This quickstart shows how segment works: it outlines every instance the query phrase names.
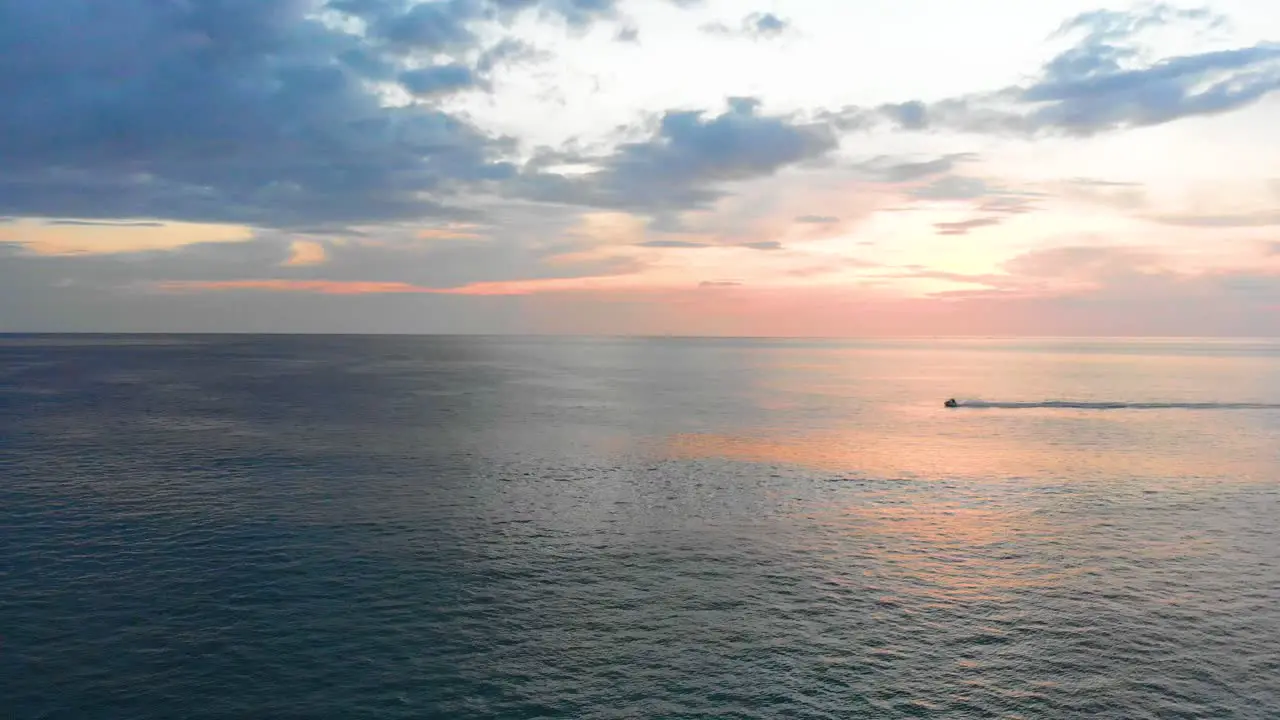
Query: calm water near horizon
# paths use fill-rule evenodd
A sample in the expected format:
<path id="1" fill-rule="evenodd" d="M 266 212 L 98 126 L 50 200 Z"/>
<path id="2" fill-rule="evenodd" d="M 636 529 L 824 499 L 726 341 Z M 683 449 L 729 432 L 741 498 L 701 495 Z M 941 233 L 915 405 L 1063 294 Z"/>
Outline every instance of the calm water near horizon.
<path id="1" fill-rule="evenodd" d="M 8 336 L 0 341 L 0 718 L 121 718 L 1280 718 L 1280 340 L 1083 339 L 828 341 L 346 336 Z"/>

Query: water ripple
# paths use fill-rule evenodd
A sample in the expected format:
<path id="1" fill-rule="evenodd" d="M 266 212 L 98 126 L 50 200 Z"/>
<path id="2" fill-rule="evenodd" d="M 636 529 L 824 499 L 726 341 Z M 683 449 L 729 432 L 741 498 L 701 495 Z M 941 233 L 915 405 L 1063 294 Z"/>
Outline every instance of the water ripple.
<path id="1" fill-rule="evenodd" d="M 15 718 L 637 718 L 1275 718 L 1280 704 L 1280 533 L 1274 520 L 1280 493 L 1273 481 L 1161 474 L 1066 473 L 1050 459 L 1022 465 L 1018 474 L 946 473 L 918 461 L 906 473 L 876 474 L 870 461 L 833 470 L 791 455 L 700 454 L 641 440 L 653 429 L 641 398 L 618 403 L 596 371 L 625 384 L 636 370 L 532 345 L 337 344 L 235 339 L 220 343 L 6 344 L 0 352 L 28 358 L 22 381 L 51 390 L 39 396 L 0 389 L 0 555 L 7 561 L 0 576 L 0 693 Z M 713 411 L 692 411 L 672 433 L 730 433 L 743 389 L 717 396 L 714 385 L 700 391 Z M 533 368 L 528 381 L 488 392 L 523 363 Z M 396 404 L 408 397 L 433 397 L 434 406 Z M 582 377 L 557 385 L 558 366 Z M 438 359 L 404 360 L 405 347 Z M 1274 469 L 1264 455 L 1238 458 Z"/>

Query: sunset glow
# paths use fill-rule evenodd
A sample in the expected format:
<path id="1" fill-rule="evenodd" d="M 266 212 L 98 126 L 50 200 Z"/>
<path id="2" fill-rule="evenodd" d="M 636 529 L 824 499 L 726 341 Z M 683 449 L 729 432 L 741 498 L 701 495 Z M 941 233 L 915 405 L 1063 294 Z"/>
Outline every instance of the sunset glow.
<path id="1" fill-rule="evenodd" d="M 73 47 L 56 29 L 69 21 L 31 11 L 17 18 L 65 54 L 31 59 L 31 84 L 12 93 L 14 106 L 65 108 L 56 119 L 34 110 L 6 122 L 0 215 L 0 330 L 109 329 L 124 315 L 135 329 L 237 329 L 250 305 L 260 326 L 289 332 L 305 316 L 296 296 L 379 296 L 378 327 L 425 333 L 465 325 L 480 333 L 510 331 L 491 322 L 496 302 L 522 317 L 520 332 L 827 335 L 898 334 L 1101 334 L 1272 335 L 1280 332 L 1280 44 L 1280 6 L 1229 0 L 1201 8 L 1142 3 L 1102 11 L 1082 0 L 1056 0 L 1017 7 L 991 0 L 957 6 L 925 0 L 883 6 L 820 0 L 750 7 L 729 0 L 514 4 L 499 13 L 436 1 L 408 5 L 440 10 L 429 33 L 421 13 L 395 3 L 264 2 L 236 26 L 271 28 L 259 45 L 204 34 L 259 77 L 214 78 L 182 90 L 165 83 L 165 68 L 200 62 L 204 51 L 170 15 L 107 21 L 96 40 Z M 85 87 L 116 82 L 97 70 L 128 42 L 135 94 L 87 93 L 36 103 L 69 72 Z M 358 333 L 364 312 L 353 305 L 334 315 L 332 330 Z M 65 119 L 123 117 L 120 135 Z M 230 87 L 276 88 L 252 99 Z"/>

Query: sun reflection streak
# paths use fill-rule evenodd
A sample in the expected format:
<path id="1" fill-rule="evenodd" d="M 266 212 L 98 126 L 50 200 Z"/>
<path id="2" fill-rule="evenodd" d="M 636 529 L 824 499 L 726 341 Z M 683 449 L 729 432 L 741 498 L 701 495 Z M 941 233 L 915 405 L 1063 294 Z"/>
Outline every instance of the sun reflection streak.
<path id="1" fill-rule="evenodd" d="M 1192 454 L 1161 455 L 1130 447 L 1110 447 L 1005 437 L 983 437 L 975 435 L 895 436 L 868 430 L 847 430 L 798 435 L 765 432 L 746 434 L 685 433 L 665 438 L 665 451 L 678 460 L 716 458 L 758 463 L 785 464 L 864 477 L 930 479 L 999 477 L 1003 478 L 1024 477 L 1030 467 L 1045 477 L 1088 478 L 1124 476 L 1178 477 L 1190 474 L 1211 477 L 1232 473 L 1245 477 L 1257 469 L 1244 461 L 1233 461 L 1230 457 Z"/>

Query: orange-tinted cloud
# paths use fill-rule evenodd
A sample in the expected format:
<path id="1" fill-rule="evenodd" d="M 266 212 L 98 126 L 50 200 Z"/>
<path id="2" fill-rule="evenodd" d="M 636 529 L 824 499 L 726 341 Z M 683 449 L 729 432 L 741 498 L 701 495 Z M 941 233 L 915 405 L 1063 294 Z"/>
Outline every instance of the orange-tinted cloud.
<path id="1" fill-rule="evenodd" d="M 602 276 L 594 277 L 481 282 L 446 288 L 428 287 L 402 282 L 312 280 L 260 279 L 209 281 L 166 281 L 155 286 L 162 291 L 185 292 L 250 290 L 278 292 L 297 292 L 338 295 L 383 294 L 403 294 L 407 293 L 484 296 L 510 296 L 557 292 L 581 292 L 607 290 L 635 284 L 625 276 Z"/>
<path id="2" fill-rule="evenodd" d="M 431 240 L 476 240 L 483 239 L 483 236 L 468 229 L 473 226 L 449 226 L 445 227 L 429 228 L 421 230 L 416 233 L 417 238 Z"/>
<path id="3" fill-rule="evenodd" d="M 158 290 L 174 292 L 253 290 L 277 292 L 305 292 L 335 295 L 383 294 L 390 293 L 435 293 L 444 291 L 401 282 L 350 281 L 263 279 L 246 280 L 206 281 L 166 281 L 156 285 Z"/>
<path id="4" fill-rule="evenodd" d="M 0 225 L 0 242 L 19 244 L 37 255 L 94 255 L 172 249 L 196 243 L 219 242 L 239 242 L 249 240 L 254 232 L 246 226 L 167 222 L 140 222 L 116 223 L 68 220 L 42 222 L 24 219 L 14 223 Z"/>
<path id="5" fill-rule="evenodd" d="M 309 267 L 323 264 L 327 259 L 327 254 L 323 245 L 313 241 L 297 240 L 290 244 L 290 256 L 282 265 L 290 267 Z"/>

